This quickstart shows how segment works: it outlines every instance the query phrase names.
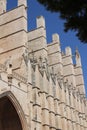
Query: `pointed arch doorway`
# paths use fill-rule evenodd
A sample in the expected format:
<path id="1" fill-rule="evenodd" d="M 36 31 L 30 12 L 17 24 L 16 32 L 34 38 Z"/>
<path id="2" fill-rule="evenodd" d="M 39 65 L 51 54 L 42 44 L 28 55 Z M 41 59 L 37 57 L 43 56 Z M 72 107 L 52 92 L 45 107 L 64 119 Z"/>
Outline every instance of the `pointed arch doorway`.
<path id="1" fill-rule="evenodd" d="M 25 118 L 23 114 L 23 112 L 18 102 L 14 96 L 11 92 L 7 92 L 1 95 L 0 96 L 0 130 L 27 130 Z"/>

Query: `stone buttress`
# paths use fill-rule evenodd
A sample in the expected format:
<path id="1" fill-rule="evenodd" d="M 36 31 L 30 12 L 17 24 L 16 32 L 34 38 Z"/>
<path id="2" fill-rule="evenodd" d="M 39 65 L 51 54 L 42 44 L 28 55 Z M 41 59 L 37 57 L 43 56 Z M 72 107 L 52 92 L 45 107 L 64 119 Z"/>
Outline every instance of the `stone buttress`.
<path id="1" fill-rule="evenodd" d="M 45 20 L 43 16 L 37 17 L 36 22 L 36 29 L 32 30 L 28 32 L 27 27 L 27 0 L 18 0 L 18 6 L 12 10 L 6 11 L 6 6 L 7 0 L 0 0 L 0 110 L 2 106 L 1 102 L 3 97 L 7 97 L 13 105 L 15 109 L 19 118 L 22 130 L 80 130 L 87 130 L 87 101 L 86 97 L 85 92 L 84 82 L 80 55 L 77 48 L 73 56 L 70 46 L 65 48 L 65 53 L 62 53 L 61 49 L 61 45 L 58 33 L 52 35 L 52 43 L 47 43 Z M 2 121 L 2 116 L 0 112 L 0 130 L 4 130 L 1 123 Z M 75 58 L 76 64 L 73 64 L 73 58 Z M 10 130 L 15 129 L 11 127 Z"/>

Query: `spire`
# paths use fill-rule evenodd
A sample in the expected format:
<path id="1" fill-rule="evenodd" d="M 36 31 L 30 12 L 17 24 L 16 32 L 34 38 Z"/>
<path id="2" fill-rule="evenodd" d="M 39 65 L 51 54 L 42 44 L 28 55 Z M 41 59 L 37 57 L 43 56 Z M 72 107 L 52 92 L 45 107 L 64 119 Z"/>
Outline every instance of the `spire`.
<path id="1" fill-rule="evenodd" d="M 6 13 L 6 6 L 7 0 L 0 0 L 0 14 L 4 13 L 5 11 Z"/>
<path id="2" fill-rule="evenodd" d="M 38 16 L 37 19 L 37 28 L 41 27 L 45 28 L 45 20 L 43 16 Z"/>
<path id="3" fill-rule="evenodd" d="M 76 62 L 76 66 L 81 66 L 81 60 L 80 55 L 77 47 L 75 52 Z"/>
<path id="4" fill-rule="evenodd" d="M 83 73 L 82 68 L 80 55 L 78 50 L 77 47 L 75 53 L 76 63 L 75 72 L 76 82 L 76 86 L 79 88 L 80 94 L 85 94 L 85 89 L 84 84 Z"/>
<path id="5" fill-rule="evenodd" d="M 27 0 L 18 0 L 18 6 L 23 5 L 26 7 L 27 7 Z"/>
<path id="6" fill-rule="evenodd" d="M 69 46 L 65 48 L 66 56 L 72 56 L 72 51 L 70 47 Z"/>
<path id="7" fill-rule="evenodd" d="M 52 35 L 52 39 L 54 43 L 58 42 L 60 46 L 60 42 L 59 35 L 56 33 Z"/>

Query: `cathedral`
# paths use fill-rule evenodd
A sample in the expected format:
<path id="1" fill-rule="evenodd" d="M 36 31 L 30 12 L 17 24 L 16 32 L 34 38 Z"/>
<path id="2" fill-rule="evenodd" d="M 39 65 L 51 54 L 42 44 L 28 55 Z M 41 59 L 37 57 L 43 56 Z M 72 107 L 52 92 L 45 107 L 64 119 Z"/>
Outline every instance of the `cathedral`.
<path id="1" fill-rule="evenodd" d="M 81 62 L 81 57 L 77 48 L 74 55 L 73 55 L 70 47 L 66 47 L 64 52 L 61 51 L 61 46 L 59 36 L 58 34 L 52 34 L 52 42 L 48 44 L 46 39 L 46 33 L 45 20 L 43 16 L 36 17 L 36 29 L 32 30 L 28 32 L 27 27 L 27 0 L 18 0 L 17 7 L 10 10 L 6 11 L 7 0 L 0 0 L 0 130 L 87 130 L 87 101 L 85 91 L 84 81 Z M 75 61 L 75 65 L 73 62 L 73 57 Z"/>

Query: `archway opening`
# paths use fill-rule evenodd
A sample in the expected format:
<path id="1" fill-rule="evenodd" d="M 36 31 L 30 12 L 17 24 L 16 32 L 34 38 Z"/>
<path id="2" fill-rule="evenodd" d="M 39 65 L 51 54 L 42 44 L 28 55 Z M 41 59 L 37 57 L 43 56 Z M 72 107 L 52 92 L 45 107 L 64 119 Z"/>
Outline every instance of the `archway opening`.
<path id="1" fill-rule="evenodd" d="M 22 130 L 22 127 L 21 122 L 18 115 L 16 110 L 12 103 L 9 99 L 9 98 L 5 96 L 5 97 L 0 98 L 0 130 Z"/>

